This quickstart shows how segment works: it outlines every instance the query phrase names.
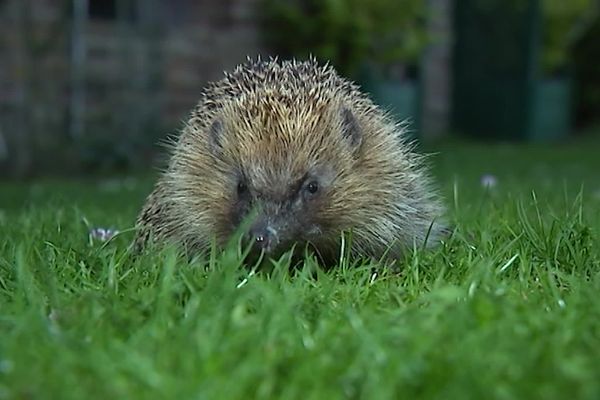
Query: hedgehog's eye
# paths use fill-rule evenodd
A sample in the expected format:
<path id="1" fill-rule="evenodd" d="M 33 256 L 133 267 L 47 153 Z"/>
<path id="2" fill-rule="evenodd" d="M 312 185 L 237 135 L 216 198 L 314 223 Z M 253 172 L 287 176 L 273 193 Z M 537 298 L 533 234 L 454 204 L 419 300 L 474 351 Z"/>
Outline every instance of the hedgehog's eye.
<path id="1" fill-rule="evenodd" d="M 309 194 L 313 195 L 317 193 L 319 189 L 319 186 L 317 182 L 315 181 L 310 181 L 306 187 L 306 191 L 307 190 Z"/>
<path id="2" fill-rule="evenodd" d="M 248 188 L 246 184 L 244 182 L 240 181 L 237 186 L 237 189 L 238 195 L 241 195 L 247 192 Z"/>

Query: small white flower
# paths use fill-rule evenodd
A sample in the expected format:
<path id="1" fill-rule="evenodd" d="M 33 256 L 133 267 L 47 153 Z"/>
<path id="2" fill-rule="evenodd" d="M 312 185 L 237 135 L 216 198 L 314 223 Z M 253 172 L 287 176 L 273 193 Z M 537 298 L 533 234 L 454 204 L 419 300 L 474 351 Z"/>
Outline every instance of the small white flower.
<path id="1" fill-rule="evenodd" d="M 115 229 L 96 228 L 92 228 L 89 233 L 90 239 L 96 239 L 101 241 L 104 242 L 109 240 L 117 234 L 119 233 L 119 231 Z"/>
<path id="2" fill-rule="evenodd" d="M 483 187 L 490 188 L 497 186 L 498 182 L 498 181 L 497 177 L 491 174 L 485 174 L 481 176 L 480 182 Z"/>

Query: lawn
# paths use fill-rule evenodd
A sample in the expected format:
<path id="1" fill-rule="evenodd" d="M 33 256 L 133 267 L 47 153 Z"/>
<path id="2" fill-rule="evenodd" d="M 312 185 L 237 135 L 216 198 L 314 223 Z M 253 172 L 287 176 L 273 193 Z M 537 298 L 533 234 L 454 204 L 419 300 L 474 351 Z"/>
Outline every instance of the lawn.
<path id="1" fill-rule="evenodd" d="M 311 399 L 362 398 L 559 399 L 600 399 L 600 167 L 598 140 L 558 145 L 495 145 L 452 143 L 437 146 L 431 162 L 446 199 L 455 232 L 440 248 L 426 252 L 416 249 L 399 262 L 400 272 L 380 271 L 374 275 L 373 265 L 355 265 L 347 259 L 336 270 L 325 272 L 309 259 L 301 270 L 291 275 L 281 263 L 271 273 L 243 269 L 234 251 L 189 263 L 170 249 L 152 251 L 136 259 L 127 252 L 134 217 L 153 181 L 149 178 L 48 179 L 29 184 L 0 182 L 0 398 L 44 398 L 67 399 L 203 398 L 218 399 L 281 398 Z M 94 227 L 116 228 L 123 232 L 107 243 L 89 237 L 88 231 Z"/>

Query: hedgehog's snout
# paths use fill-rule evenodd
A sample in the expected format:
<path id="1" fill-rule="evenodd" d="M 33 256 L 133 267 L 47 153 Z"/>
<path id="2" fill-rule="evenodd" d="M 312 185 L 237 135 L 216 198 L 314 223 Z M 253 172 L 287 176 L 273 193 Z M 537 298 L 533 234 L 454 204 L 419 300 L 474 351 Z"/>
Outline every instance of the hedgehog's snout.
<path id="1" fill-rule="evenodd" d="M 267 221 L 258 221 L 251 227 L 248 233 L 249 238 L 252 244 L 256 249 L 264 251 L 266 253 L 270 253 L 276 248 L 279 243 L 279 238 L 278 231 Z"/>

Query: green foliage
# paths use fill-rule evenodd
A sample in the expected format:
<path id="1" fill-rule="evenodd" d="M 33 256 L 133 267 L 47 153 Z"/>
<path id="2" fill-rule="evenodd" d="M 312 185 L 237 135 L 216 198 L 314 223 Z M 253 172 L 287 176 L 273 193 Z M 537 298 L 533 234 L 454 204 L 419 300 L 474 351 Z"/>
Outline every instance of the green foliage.
<path id="1" fill-rule="evenodd" d="M 388 65 L 396 63 L 416 63 L 427 41 L 427 35 L 423 24 L 426 13 L 425 2 L 417 0 L 375 0 L 371 1 L 353 0 L 294 0 L 288 1 L 262 0 L 260 12 L 265 40 L 276 54 L 285 57 L 307 58 L 310 54 L 320 59 L 329 61 L 346 75 L 356 75 L 360 67 L 366 62 L 382 65 Z"/>
<path id="2" fill-rule="evenodd" d="M 600 39 L 600 17 L 598 17 L 587 32 L 576 45 L 574 51 L 574 58 L 576 82 L 576 92 L 578 95 L 577 109 L 578 122 L 581 126 L 596 124 L 600 123 L 600 89 L 600 62 Z"/>
<path id="3" fill-rule="evenodd" d="M 50 181 L 30 185 L 0 183 L 0 398 L 85 398 L 348 399 L 368 398 L 555 399 L 565 398 L 592 399 L 600 397 L 600 236 L 600 161 L 596 155 L 597 141 L 576 145 L 528 147 L 447 144 L 438 148 L 434 169 L 448 200 L 454 232 L 440 248 L 426 252 L 416 249 L 399 262 L 400 272 L 374 269 L 366 264 L 351 268 L 346 261 L 336 270 L 324 272 L 309 258 L 297 273 L 288 273 L 286 259 L 274 264 L 272 271 L 255 271 L 242 267 L 235 247 L 203 259 L 186 260 L 171 249 L 151 249 L 136 258 L 127 251 L 133 232 L 128 232 L 152 180 Z M 123 232 L 104 244 L 88 237 L 90 226 L 116 227 Z M 497 176 L 497 185 L 485 190 L 478 181 L 483 172 Z"/>
<path id="4" fill-rule="evenodd" d="M 591 25 L 599 16 L 599 6 L 597 0 L 542 0 L 542 11 L 543 19 L 542 28 L 543 32 L 542 65 L 542 70 L 548 73 L 552 73 L 563 70 L 571 60 L 573 47 L 576 43 L 586 32 Z"/>

